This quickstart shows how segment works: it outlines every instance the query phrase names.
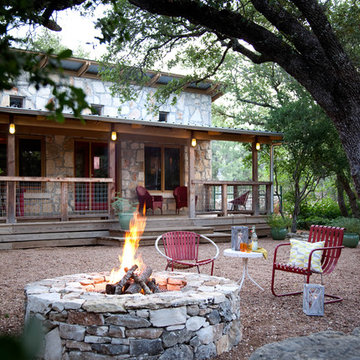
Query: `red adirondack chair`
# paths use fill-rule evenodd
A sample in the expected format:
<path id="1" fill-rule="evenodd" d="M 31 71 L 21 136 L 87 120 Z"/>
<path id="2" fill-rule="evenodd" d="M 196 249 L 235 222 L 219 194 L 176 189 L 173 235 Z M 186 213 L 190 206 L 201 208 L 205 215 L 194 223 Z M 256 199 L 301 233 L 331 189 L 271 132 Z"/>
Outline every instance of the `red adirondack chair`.
<path id="1" fill-rule="evenodd" d="M 312 225 L 309 233 L 308 242 L 314 243 L 322 241 L 325 241 L 325 247 L 311 250 L 309 257 L 308 266 L 305 268 L 298 267 L 291 265 L 277 262 L 276 260 L 278 249 L 283 246 L 290 245 L 290 243 L 279 244 L 275 249 L 274 255 L 272 277 L 271 290 L 274 296 L 285 296 L 302 294 L 302 291 L 279 294 L 275 292 L 274 286 L 275 280 L 275 271 L 282 271 L 304 275 L 306 278 L 306 283 L 309 283 L 310 277 L 312 274 L 317 273 L 311 269 L 312 254 L 316 251 L 322 251 L 321 264 L 322 269 L 321 278 L 321 283 L 323 283 L 323 276 L 331 273 L 335 268 L 341 253 L 342 248 L 345 248 L 342 244 L 343 240 L 344 228 L 327 227 L 327 226 Z M 326 294 L 324 295 L 333 299 L 331 300 L 325 301 L 325 304 L 344 300 L 339 296 Z"/>
<path id="2" fill-rule="evenodd" d="M 243 206 L 246 211 L 246 205 L 250 191 L 244 192 L 241 196 L 236 198 L 229 202 L 230 204 L 231 202 L 232 206 L 231 210 L 235 210 L 235 205 L 236 207 L 241 206 Z"/>
<path id="3" fill-rule="evenodd" d="M 198 274 L 200 271 L 199 266 L 211 263 L 211 274 L 213 276 L 214 262 L 219 255 L 219 248 L 213 241 L 205 236 L 193 232 L 181 231 L 177 231 L 173 232 L 168 232 L 159 236 L 155 243 L 156 250 L 167 259 L 166 271 L 170 265 L 172 271 L 176 268 L 188 268 L 197 267 Z M 199 249 L 200 239 L 203 239 L 213 245 L 216 254 L 210 258 L 204 259 L 199 259 Z M 164 252 L 160 248 L 160 242 L 161 240 Z"/>
<path id="4" fill-rule="evenodd" d="M 154 213 L 155 209 L 159 208 L 162 215 L 162 210 L 163 196 L 159 195 L 152 196 L 145 188 L 141 186 L 137 186 L 136 189 L 137 194 L 139 203 L 139 211 L 142 212 L 144 208 L 144 204 L 145 206 L 145 212 L 147 209 L 151 209 Z"/>

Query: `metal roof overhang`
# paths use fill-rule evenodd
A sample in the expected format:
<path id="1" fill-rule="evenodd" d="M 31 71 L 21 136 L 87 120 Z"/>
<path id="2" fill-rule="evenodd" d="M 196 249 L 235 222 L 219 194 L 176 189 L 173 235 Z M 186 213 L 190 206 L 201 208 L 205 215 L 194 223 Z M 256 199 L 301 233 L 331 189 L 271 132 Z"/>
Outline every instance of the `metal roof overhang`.
<path id="1" fill-rule="evenodd" d="M 188 125 L 164 122 L 139 120 L 95 115 L 83 115 L 84 122 L 90 122 L 97 127 L 91 126 L 90 130 L 105 131 L 109 132 L 113 129 L 120 134 L 125 134 L 141 136 L 168 137 L 183 139 L 189 139 L 193 136 L 199 140 L 222 140 L 227 141 L 250 142 L 256 141 L 269 144 L 281 141 L 283 137 L 283 133 L 242 129 Z M 65 124 L 57 123 L 47 118 L 51 113 L 47 111 L 4 107 L 0 107 L 0 114 L 5 114 L 12 115 L 17 123 L 25 124 L 30 120 L 25 118 L 35 118 L 39 121 L 36 125 L 32 122 L 32 126 L 72 127 L 85 129 L 83 125 L 78 118 L 71 114 L 64 114 L 66 119 Z"/>

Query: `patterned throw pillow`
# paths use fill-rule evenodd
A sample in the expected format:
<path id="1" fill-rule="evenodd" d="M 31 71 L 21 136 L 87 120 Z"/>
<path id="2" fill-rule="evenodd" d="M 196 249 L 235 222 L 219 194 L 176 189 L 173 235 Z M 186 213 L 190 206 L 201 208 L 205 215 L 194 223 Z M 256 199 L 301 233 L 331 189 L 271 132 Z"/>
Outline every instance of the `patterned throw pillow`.
<path id="1" fill-rule="evenodd" d="M 289 264 L 293 265 L 298 267 L 307 268 L 308 264 L 309 257 L 311 250 L 318 248 L 324 248 L 325 241 L 312 243 L 294 239 L 290 239 L 291 246 Z M 311 270 L 321 273 L 322 272 L 321 263 L 321 259 L 323 252 L 321 251 L 317 251 L 312 254 Z"/>

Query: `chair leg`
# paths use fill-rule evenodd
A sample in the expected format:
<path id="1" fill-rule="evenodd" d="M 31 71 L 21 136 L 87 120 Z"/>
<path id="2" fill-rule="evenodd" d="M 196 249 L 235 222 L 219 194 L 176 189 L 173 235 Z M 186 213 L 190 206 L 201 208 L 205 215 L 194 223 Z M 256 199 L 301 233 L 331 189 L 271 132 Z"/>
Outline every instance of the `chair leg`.
<path id="1" fill-rule="evenodd" d="M 323 296 L 328 297 L 329 297 L 333 299 L 334 300 L 330 300 L 324 301 L 324 304 L 327 304 L 339 302 L 343 301 L 343 298 L 339 296 L 335 295 L 326 294 Z"/>
<path id="2" fill-rule="evenodd" d="M 271 290 L 273 295 L 277 297 L 289 296 L 294 295 L 298 295 L 303 293 L 303 291 L 292 292 L 288 293 L 284 293 L 280 294 L 276 293 L 274 288 L 275 278 L 275 272 L 276 270 L 274 266 L 273 268 L 272 275 Z"/>

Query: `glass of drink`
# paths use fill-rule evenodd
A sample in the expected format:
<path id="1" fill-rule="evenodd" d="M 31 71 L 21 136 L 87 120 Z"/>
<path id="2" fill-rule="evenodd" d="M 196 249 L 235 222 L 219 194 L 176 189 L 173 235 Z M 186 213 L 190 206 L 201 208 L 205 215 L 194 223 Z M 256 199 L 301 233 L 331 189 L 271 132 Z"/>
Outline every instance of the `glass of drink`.
<path id="1" fill-rule="evenodd" d="M 249 253 L 253 252 L 252 251 L 252 243 L 250 242 L 247 244 L 245 244 L 246 248 L 246 252 Z"/>
<path id="2" fill-rule="evenodd" d="M 240 251 L 242 252 L 246 252 L 247 250 L 247 244 L 245 242 L 241 242 L 240 245 Z"/>

